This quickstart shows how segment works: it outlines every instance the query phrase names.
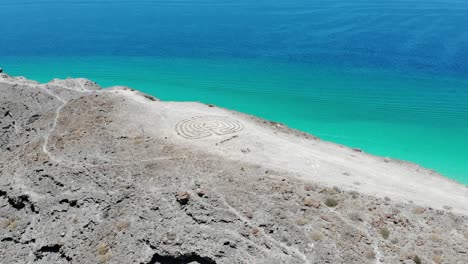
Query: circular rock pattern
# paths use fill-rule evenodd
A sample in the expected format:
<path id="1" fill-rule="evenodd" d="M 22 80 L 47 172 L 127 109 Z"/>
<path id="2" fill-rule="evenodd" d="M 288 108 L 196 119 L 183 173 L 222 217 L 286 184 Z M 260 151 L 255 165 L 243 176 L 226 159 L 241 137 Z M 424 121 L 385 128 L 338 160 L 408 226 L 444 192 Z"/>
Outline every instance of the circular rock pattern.
<path id="1" fill-rule="evenodd" d="M 183 137 L 189 139 L 196 139 L 208 137 L 214 134 L 217 135 L 223 135 L 235 133 L 243 130 L 244 126 L 238 121 L 228 117 L 218 116 L 199 116 L 186 119 L 178 123 L 175 128 L 177 133 Z"/>

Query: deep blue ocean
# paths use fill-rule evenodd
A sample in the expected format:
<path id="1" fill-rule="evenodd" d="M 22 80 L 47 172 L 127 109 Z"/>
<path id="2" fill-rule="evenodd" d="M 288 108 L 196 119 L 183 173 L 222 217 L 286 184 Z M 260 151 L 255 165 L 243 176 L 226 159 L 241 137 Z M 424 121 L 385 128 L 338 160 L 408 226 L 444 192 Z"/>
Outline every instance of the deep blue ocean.
<path id="1" fill-rule="evenodd" d="M 222 0 L 190 1 L 56 0 L 0 0 L 0 65 L 8 74 L 24 76 L 44 82 L 56 77 L 84 77 L 92 79 L 104 86 L 127 85 L 165 100 L 198 101 L 215 104 L 284 123 L 294 128 L 309 132 L 324 139 L 359 148 L 371 153 L 415 162 L 468 185 L 468 2 L 451 0 L 393 0 L 332 0 L 244 1 Z"/>

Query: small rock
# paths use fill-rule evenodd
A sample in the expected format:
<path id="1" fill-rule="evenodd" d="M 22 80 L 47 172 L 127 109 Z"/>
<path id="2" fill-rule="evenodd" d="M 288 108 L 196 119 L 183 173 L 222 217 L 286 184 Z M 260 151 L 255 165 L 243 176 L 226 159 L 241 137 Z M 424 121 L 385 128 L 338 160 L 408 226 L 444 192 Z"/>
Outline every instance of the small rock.
<path id="1" fill-rule="evenodd" d="M 188 203 L 190 199 L 190 194 L 187 192 L 179 192 L 176 196 L 178 202 L 182 205 L 184 205 Z"/>
<path id="2" fill-rule="evenodd" d="M 424 241 L 422 239 L 418 239 L 416 242 L 417 247 L 418 246 L 420 246 L 424 245 Z"/>
<path id="3" fill-rule="evenodd" d="M 330 222 L 332 221 L 331 218 L 325 215 L 321 215 L 320 218 L 325 221 Z"/>
<path id="4" fill-rule="evenodd" d="M 0 69 L 0 73 L 3 73 L 3 69 L 1 67 Z"/>
<path id="5" fill-rule="evenodd" d="M 253 217 L 253 216 L 252 212 L 245 212 L 244 214 L 248 219 L 252 219 Z"/>
<path id="6" fill-rule="evenodd" d="M 468 250 L 461 247 L 458 247 L 454 248 L 455 252 L 461 254 L 466 254 L 468 251 Z"/>
<path id="7" fill-rule="evenodd" d="M 206 194 L 206 191 L 200 189 L 199 188 L 196 192 L 199 197 L 203 197 L 206 196 L 207 192 Z"/>

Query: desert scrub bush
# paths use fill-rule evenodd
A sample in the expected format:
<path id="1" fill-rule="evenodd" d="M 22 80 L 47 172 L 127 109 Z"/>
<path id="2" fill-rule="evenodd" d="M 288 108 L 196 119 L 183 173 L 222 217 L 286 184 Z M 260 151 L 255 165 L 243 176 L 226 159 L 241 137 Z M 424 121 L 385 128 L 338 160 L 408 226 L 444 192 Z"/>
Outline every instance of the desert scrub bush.
<path id="1" fill-rule="evenodd" d="M 418 255 L 416 255 L 413 257 L 413 261 L 417 264 L 421 264 L 422 262 Z"/>
<path id="2" fill-rule="evenodd" d="M 105 255 L 108 251 L 109 249 L 106 243 L 102 242 L 101 242 L 97 245 L 96 250 L 97 254 L 100 255 Z"/>
<path id="3" fill-rule="evenodd" d="M 388 239 L 390 235 L 390 230 L 389 232 L 388 228 L 385 227 L 380 229 L 380 233 L 384 239 Z"/>
<path id="4" fill-rule="evenodd" d="M 17 220 L 13 219 L 9 219 L 5 220 L 0 223 L 0 227 L 3 228 L 12 230 L 16 228 L 18 224 Z"/>
<path id="5" fill-rule="evenodd" d="M 130 224 L 128 221 L 117 221 L 115 225 L 118 230 L 121 231 L 128 229 L 128 228 Z"/>
<path id="6" fill-rule="evenodd" d="M 311 236 L 312 240 L 317 241 L 322 241 L 324 239 L 324 235 L 320 232 L 315 232 L 311 234 Z"/>
<path id="7" fill-rule="evenodd" d="M 309 220 L 304 218 L 301 218 L 296 220 L 296 224 L 301 226 L 305 225 L 309 223 Z"/>
<path id="8" fill-rule="evenodd" d="M 353 199 L 357 199 L 359 195 L 360 194 L 356 191 L 351 191 L 350 194 Z"/>
<path id="9" fill-rule="evenodd" d="M 426 211 L 425 208 L 421 207 L 417 207 L 413 209 L 413 213 L 418 214 L 422 214 Z"/>
<path id="10" fill-rule="evenodd" d="M 108 262 L 111 258 L 111 253 L 109 252 L 104 255 L 100 255 L 99 258 L 99 262 L 103 263 Z"/>
<path id="11" fill-rule="evenodd" d="M 432 233 L 429 237 L 430 240 L 434 242 L 440 242 L 442 239 L 436 234 Z"/>
<path id="12" fill-rule="evenodd" d="M 443 263 L 442 262 L 442 257 L 439 255 L 434 255 L 432 258 L 433 261 L 437 264 Z"/>
<path id="13" fill-rule="evenodd" d="M 338 201 L 332 198 L 327 198 L 325 201 L 325 205 L 327 205 L 329 207 L 336 207 L 338 205 Z"/>

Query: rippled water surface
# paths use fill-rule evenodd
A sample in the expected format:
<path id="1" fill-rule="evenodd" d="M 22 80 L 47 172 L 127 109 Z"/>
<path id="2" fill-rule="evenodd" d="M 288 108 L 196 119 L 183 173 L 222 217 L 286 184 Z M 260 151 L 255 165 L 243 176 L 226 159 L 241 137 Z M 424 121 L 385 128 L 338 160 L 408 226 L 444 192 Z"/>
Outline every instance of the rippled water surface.
<path id="1" fill-rule="evenodd" d="M 414 161 L 468 185 L 468 30 L 468 4 L 461 1 L 385 1 L 381 0 L 321 1 L 227 1 L 223 0 L 191 1 L 79 1 L 75 0 L 45 1 L 3 0 L 0 9 L 0 64 L 8 73 L 44 81 L 57 77 L 85 77 L 94 79 L 104 86 L 128 85 L 166 100 L 202 101 L 242 111 L 281 122 L 332 141 L 363 149 L 371 153 Z"/>

